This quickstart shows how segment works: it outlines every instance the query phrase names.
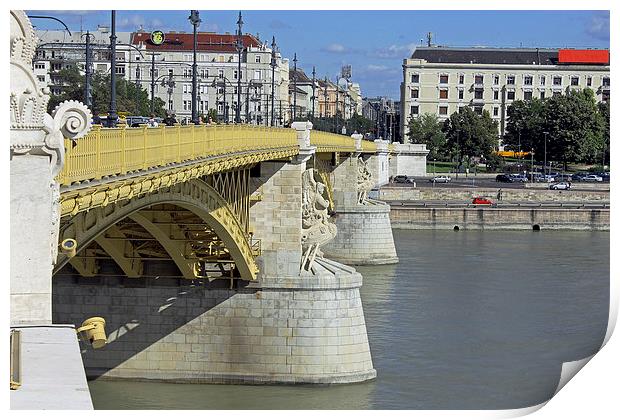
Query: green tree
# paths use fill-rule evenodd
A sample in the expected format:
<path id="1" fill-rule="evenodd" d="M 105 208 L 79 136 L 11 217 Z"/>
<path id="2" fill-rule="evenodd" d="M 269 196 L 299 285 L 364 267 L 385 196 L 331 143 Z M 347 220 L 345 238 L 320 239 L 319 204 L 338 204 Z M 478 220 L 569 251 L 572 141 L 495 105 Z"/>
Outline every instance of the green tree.
<path id="1" fill-rule="evenodd" d="M 422 144 L 426 144 L 429 151 L 429 159 L 443 159 L 450 155 L 445 148 L 446 141 L 446 137 L 442 129 L 442 125 L 437 116 L 433 114 L 428 113 L 416 118 L 410 118 L 408 126 L 408 130 L 406 134 L 410 143 Z"/>
<path id="2" fill-rule="evenodd" d="M 609 102 L 600 102 L 598 105 L 600 117 L 601 117 L 603 142 L 604 150 L 602 154 L 602 162 L 603 166 L 610 162 L 610 106 Z"/>
<path id="3" fill-rule="evenodd" d="M 446 136 L 446 148 L 449 150 L 460 166 L 464 163 L 470 164 L 471 158 L 478 156 L 484 156 L 489 157 L 497 145 L 498 127 L 496 122 L 492 120 L 489 114 L 486 110 L 480 115 L 475 112 L 469 107 L 463 107 L 454 113 L 444 122 L 443 131 Z"/>
<path id="4" fill-rule="evenodd" d="M 538 138 L 541 131 L 541 127 L 544 123 L 544 114 L 545 104 L 543 100 L 536 98 L 528 101 L 516 101 L 509 105 L 507 109 L 507 113 L 508 121 L 506 125 L 506 130 L 503 143 L 509 150 L 520 151 L 528 151 L 532 150 L 536 139 Z"/>
<path id="5" fill-rule="evenodd" d="M 589 163 L 597 161 L 604 149 L 604 136 L 605 126 L 603 118 L 600 113 L 594 94 L 589 88 L 581 91 L 571 91 L 565 95 L 557 95 L 545 101 L 543 130 L 539 133 L 535 147 L 536 156 L 540 157 L 544 155 L 544 131 L 548 132 L 546 150 L 548 160 L 563 162 L 565 170 L 568 162 L 584 162 Z"/>
<path id="6" fill-rule="evenodd" d="M 151 102 L 147 91 L 137 84 L 122 78 L 116 78 L 116 90 L 117 112 L 132 115 L 141 115 L 146 116 L 151 113 Z M 58 103 L 67 100 L 73 100 L 84 101 L 84 77 L 80 72 L 77 66 L 73 65 L 65 69 L 61 70 L 59 75 L 63 83 L 60 95 L 52 95 L 48 104 L 48 110 L 53 110 Z M 92 88 L 93 110 L 102 114 L 108 110 L 110 99 L 110 75 L 100 72 L 95 72 L 92 76 Z M 154 115 L 161 117 L 165 117 L 164 101 L 156 97 L 154 103 Z"/>
<path id="7" fill-rule="evenodd" d="M 360 134 L 363 134 L 374 131 L 374 121 L 368 119 L 356 113 L 354 113 L 352 117 L 346 122 L 347 130 L 349 134 L 356 132 Z"/>

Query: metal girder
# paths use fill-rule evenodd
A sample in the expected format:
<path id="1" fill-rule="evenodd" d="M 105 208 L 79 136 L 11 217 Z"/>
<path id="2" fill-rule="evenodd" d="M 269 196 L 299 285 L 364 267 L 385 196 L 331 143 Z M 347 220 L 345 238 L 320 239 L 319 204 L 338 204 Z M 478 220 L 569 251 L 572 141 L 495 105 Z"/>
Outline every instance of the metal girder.
<path id="1" fill-rule="evenodd" d="M 135 197 L 130 200 L 123 200 L 111 205 L 96 208 L 86 213 L 78 213 L 69 220 L 64 219 L 59 239 L 72 238 L 76 240 L 78 254 L 111 227 L 143 209 L 163 204 L 173 204 L 191 212 L 211 228 L 227 249 L 237 269 L 244 280 L 255 280 L 258 270 L 254 257 L 256 253 L 252 248 L 246 231 L 240 222 L 238 217 L 225 199 L 211 186 L 199 179 L 194 180 L 155 191 L 151 194 Z M 104 238 L 103 241 L 108 249 L 124 264 L 126 273 L 137 274 L 138 267 L 129 265 L 127 261 L 122 260 L 119 251 L 119 245 L 113 243 L 127 243 L 131 242 Z M 58 272 L 68 261 L 67 255 L 60 254 L 53 273 Z M 164 241 L 161 247 L 173 249 L 170 241 Z M 114 237 L 118 238 L 116 231 Z"/>
<path id="2" fill-rule="evenodd" d="M 183 232 L 177 225 L 171 223 L 166 225 L 177 232 L 174 233 L 166 232 L 159 226 L 153 223 L 153 214 L 148 212 L 135 212 L 128 217 L 140 225 L 152 235 L 166 251 L 175 263 L 181 272 L 184 278 L 189 279 L 193 279 L 197 278 L 196 262 L 186 258 L 185 251 L 185 241 L 174 241 L 171 236 L 181 237 Z"/>
<path id="3" fill-rule="evenodd" d="M 130 241 L 119 241 L 111 240 L 106 237 L 106 232 L 116 237 L 121 237 L 125 234 L 116 226 L 112 225 L 107 229 L 105 233 L 96 237 L 95 240 L 100 247 L 110 256 L 123 271 L 128 278 L 137 278 L 141 276 L 143 272 L 143 265 L 141 260 L 134 258 L 139 256 L 139 255 Z"/>

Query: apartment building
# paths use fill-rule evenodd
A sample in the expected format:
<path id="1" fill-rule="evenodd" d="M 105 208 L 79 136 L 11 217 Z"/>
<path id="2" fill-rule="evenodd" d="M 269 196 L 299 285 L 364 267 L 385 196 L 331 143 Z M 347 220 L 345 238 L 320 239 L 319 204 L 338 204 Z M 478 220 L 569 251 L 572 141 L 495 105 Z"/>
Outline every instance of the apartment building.
<path id="1" fill-rule="evenodd" d="M 242 35 L 241 72 L 238 68 L 239 55 L 236 49 L 237 35 L 199 32 L 197 38 L 198 112 L 205 115 L 210 109 L 216 109 L 220 121 L 234 122 L 237 105 L 243 122 L 265 124 L 270 120 L 272 89 L 271 49 L 267 43 L 250 34 Z M 140 30 L 136 32 L 117 32 L 116 63 L 115 74 L 138 84 L 164 101 L 167 110 L 176 114 L 178 121 L 188 122 L 191 118 L 193 45 L 193 34 L 181 32 L 169 32 L 164 34 L 164 42 L 158 45 L 152 42 L 151 33 Z M 58 74 L 62 68 L 75 64 L 84 71 L 86 59 L 84 33 L 80 32 L 69 35 L 60 31 L 36 31 L 40 40 L 34 65 L 36 75 L 42 83 L 47 81 L 53 94 L 59 94 L 63 86 Z M 273 108 L 280 117 L 284 111 L 284 118 L 275 118 L 275 123 L 287 120 L 288 100 L 288 61 L 277 52 L 273 86 L 276 96 Z M 103 26 L 91 34 L 92 71 L 110 72 L 109 29 Z M 92 104 L 97 111 L 105 112 L 109 104 Z M 239 80 L 241 81 L 240 105 L 237 92 Z"/>
<path id="2" fill-rule="evenodd" d="M 401 85 L 401 107 L 400 132 L 406 132 L 405 127 L 410 118 L 428 113 L 437 115 L 442 121 L 462 107 L 469 106 L 479 113 L 485 110 L 498 122 L 499 130 L 498 135 L 500 143 L 505 131 L 507 107 L 515 100 L 545 99 L 551 96 L 565 93 L 570 90 L 588 88 L 594 91 L 598 101 L 609 101 L 610 95 L 609 50 L 482 48 L 431 47 L 417 47 L 411 57 L 403 60 L 403 81 Z"/>

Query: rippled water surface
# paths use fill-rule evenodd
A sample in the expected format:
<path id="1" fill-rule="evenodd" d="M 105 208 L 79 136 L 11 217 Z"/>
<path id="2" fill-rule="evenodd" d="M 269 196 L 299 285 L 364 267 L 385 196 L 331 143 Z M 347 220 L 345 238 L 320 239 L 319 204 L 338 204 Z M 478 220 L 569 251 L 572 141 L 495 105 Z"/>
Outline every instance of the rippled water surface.
<path id="1" fill-rule="evenodd" d="M 378 373 L 377 379 L 364 384 L 331 386 L 249 386 L 166 384 L 147 382 L 95 381 L 89 383 L 96 409 L 492 409 L 524 407 L 540 403 L 552 395 L 559 379 L 562 362 L 584 358 L 599 349 L 605 334 L 609 304 L 609 232 L 561 232 L 405 231 L 394 230 L 400 264 L 358 268 L 365 278 L 361 292 L 373 361 Z"/>

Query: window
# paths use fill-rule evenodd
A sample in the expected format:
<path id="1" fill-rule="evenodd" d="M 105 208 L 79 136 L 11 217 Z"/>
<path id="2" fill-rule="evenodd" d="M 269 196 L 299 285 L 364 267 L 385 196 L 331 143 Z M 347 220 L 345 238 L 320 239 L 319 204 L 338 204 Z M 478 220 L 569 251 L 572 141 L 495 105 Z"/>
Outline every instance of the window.
<path id="1" fill-rule="evenodd" d="M 125 66 L 116 66 L 115 71 L 116 74 L 121 75 L 125 75 Z"/>
<path id="2" fill-rule="evenodd" d="M 524 75 L 524 85 L 526 85 L 531 86 L 533 83 L 533 76 L 526 75 L 525 77 Z"/>
<path id="3" fill-rule="evenodd" d="M 498 75 L 494 75 L 494 79 L 493 84 L 497 86 L 500 84 L 500 76 Z"/>
<path id="4" fill-rule="evenodd" d="M 560 96 L 561 94 L 561 92 L 559 91 L 553 91 L 552 95 L 553 97 Z"/>
<path id="5" fill-rule="evenodd" d="M 37 69 L 45 69 L 45 64 L 43 63 L 35 63 L 34 68 Z"/>
<path id="6" fill-rule="evenodd" d="M 261 78 L 261 71 L 259 70 L 254 70 L 254 80 L 260 80 Z"/>
<path id="7" fill-rule="evenodd" d="M 192 69 L 189 69 L 185 68 L 183 72 L 183 76 L 186 78 L 188 78 L 192 77 Z"/>
<path id="8" fill-rule="evenodd" d="M 135 77 L 136 79 L 140 79 L 141 75 L 141 71 L 140 67 L 136 67 L 135 72 Z"/>
<path id="9" fill-rule="evenodd" d="M 416 106 L 411 106 L 410 111 L 411 111 L 411 115 L 418 115 L 419 113 L 419 106 L 415 105 Z"/>
<path id="10" fill-rule="evenodd" d="M 411 83 L 419 83 L 419 74 L 412 74 L 411 77 Z"/>
<path id="11" fill-rule="evenodd" d="M 525 91 L 524 94 L 524 100 L 532 100 L 532 95 L 533 97 L 532 91 Z"/>
<path id="12" fill-rule="evenodd" d="M 602 80 L 602 86 L 607 87 L 611 86 L 610 85 L 610 77 L 603 77 Z"/>
<path id="13" fill-rule="evenodd" d="M 38 81 L 43 82 L 45 82 L 45 76 L 41 75 L 40 75 L 38 76 L 37 77 Z"/>
<path id="14" fill-rule="evenodd" d="M 474 99 L 481 100 L 483 99 L 483 89 L 475 89 L 474 94 Z"/>
<path id="15" fill-rule="evenodd" d="M 462 100 L 464 96 L 464 90 L 462 89 L 458 89 L 458 99 L 461 99 Z"/>
<path id="16" fill-rule="evenodd" d="M 465 76 L 464 74 L 460 74 L 459 77 L 459 84 L 464 84 L 465 82 Z"/>
<path id="17" fill-rule="evenodd" d="M 52 63 L 51 66 L 51 70 L 54 71 L 60 71 L 62 66 L 61 63 Z"/>
<path id="18" fill-rule="evenodd" d="M 255 58 L 255 63 L 261 63 L 261 57 L 260 55 L 256 55 Z"/>
<path id="19" fill-rule="evenodd" d="M 448 106 L 440 106 L 439 109 L 439 115 L 447 115 L 448 113 Z"/>
<path id="20" fill-rule="evenodd" d="M 475 75 L 474 82 L 477 85 L 479 85 L 483 84 L 484 80 L 484 76 L 482 75 Z"/>
<path id="21" fill-rule="evenodd" d="M 171 98 L 168 102 L 168 110 L 171 110 L 175 109 L 173 107 L 173 101 Z"/>
<path id="22" fill-rule="evenodd" d="M 592 77 L 590 76 L 588 76 L 586 80 L 586 84 L 588 87 L 592 86 Z"/>
<path id="23" fill-rule="evenodd" d="M 540 77 L 540 84 L 541 86 L 545 86 L 546 84 L 546 76 L 542 75 Z"/>
<path id="24" fill-rule="evenodd" d="M 218 78 L 223 78 L 224 76 L 224 70 L 222 69 L 218 69 Z"/>
<path id="25" fill-rule="evenodd" d="M 571 86 L 578 86 L 579 84 L 579 76 L 572 76 L 570 82 Z"/>
<path id="26" fill-rule="evenodd" d="M 442 99 L 448 99 L 448 89 L 440 89 L 439 92 L 439 98 Z"/>
<path id="27" fill-rule="evenodd" d="M 562 77 L 560 76 L 554 76 L 553 79 L 553 85 L 557 86 L 561 86 L 562 84 Z"/>
<path id="28" fill-rule="evenodd" d="M 495 117 L 499 116 L 499 107 L 494 107 L 493 110 L 493 116 Z"/>
<path id="29" fill-rule="evenodd" d="M 540 94 L 540 98 L 541 100 L 545 99 L 545 91 L 541 91 Z"/>
<path id="30" fill-rule="evenodd" d="M 199 90 L 200 94 L 206 94 L 208 93 L 207 88 L 208 90 L 208 86 L 206 85 L 200 85 Z"/>
<path id="31" fill-rule="evenodd" d="M 442 84 L 447 84 L 449 80 L 449 76 L 447 75 L 440 75 L 439 79 L 439 83 Z"/>
<path id="32" fill-rule="evenodd" d="M 172 69 L 168 69 L 168 74 L 169 76 L 173 76 L 174 74 L 174 70 Z"/>
<path id="33" fill-rule="evenodd" d="M 474 112 L 479 115 L 482 115 L 483 111 L 483 107 L 477 106 L 479 107 L 474 107 Z"/>
<path id="34" fill-rule="evenodd" d="M 514 75 L 511 75 L 507 76 L 507 84 L 510 85 L 514 85 L 515 83 L 515 77 Z"/>
<path id="35" fill-rule="evenodd" d="M 184 54 L 184 61 L 187 62 L 193 61 L 193 57 L 192 54 Z"/>
<path id="36" fill-rule="evenodd" d="M 189 84 L 183 84 L 183 93 L 186 94 L 191 93 L 191 85 Z"/>
<path id="37" fill-rule="evenodd" d="M 225 60 L 224 61 L 224 57 L 223 55 L 219 55 L 218 57 L 218 61 L 220 62 L 224 62 Z"/>
<path id="38" fill-rule="evenodd" d="M 183 103 L 183 110 L 185 111 L 189 111 L 191 108 L 191 101 L 187 100 L 184 100 Z"/>
<path id="39" fill-rule="evenodd" d="M 508 91 L 507 94 L 507 99 L 510 100 L 514 100 L 515 98 L 515 91 Z"/>
<path id="40" fill-rule="evenodd" d="M 419 90 L 417 89 L 411 89 L 411 98 L 415 99 L 419 98 Z"/>
<path id="41" fill-rule="evenodd" d="M 499 92 L 498 90 L 494 90 L 493 93 L 493 99 L 495 100 L 499 100 Z"/>
<path id="42" fill-rule="evenodd" d="M 209 77 L 209 73 L 208 69 L 204 68 L 200 70 L 200 77 L 203 78 L 207 78 Z"/>
<path id="43" fill-rule="evenodd" d="M 610 92 L 608 91 L 603 91 L 602 94 L 602 101 L 605 102 L 609 102 L 610 98 Z"/>
<path id="44" fill-rule="evenodd" d="M 135 56 L 135 61 L 140 61 L 140 58 L 142 58 L 138 55 Z"/>
<path id="45" fill-rule="evenodd" d="M 233 72 L 233 79 L 238 79 L 238 72 L 239 71 L 235 70 Z"/>

